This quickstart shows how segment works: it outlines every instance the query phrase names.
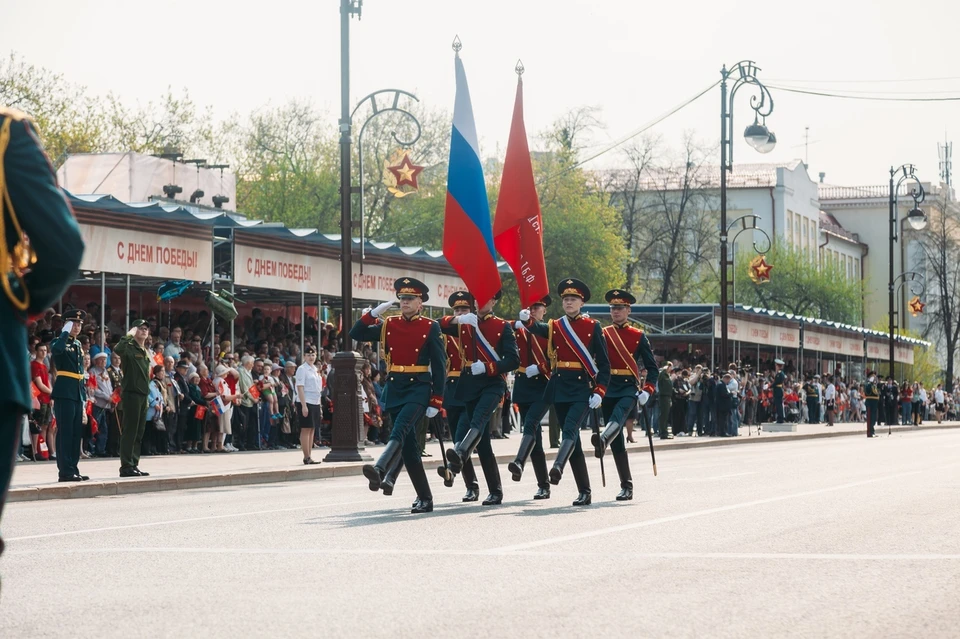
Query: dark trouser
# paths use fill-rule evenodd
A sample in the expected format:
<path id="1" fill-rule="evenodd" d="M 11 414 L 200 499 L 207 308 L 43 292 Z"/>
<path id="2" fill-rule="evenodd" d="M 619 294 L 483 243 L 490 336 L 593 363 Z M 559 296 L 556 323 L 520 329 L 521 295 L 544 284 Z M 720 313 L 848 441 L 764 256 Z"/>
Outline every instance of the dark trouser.
<path id="1" fill-rule="evenodd" d="M 875 428 L 879 414 L 879 401 L 875 399 L 866 399 L 865 402 L 867 417 L 867 436 L 871 436 L 875 434 Z"/>
<path id="2" fill-rule="evenodd" d="M 393 424 L 390 440 L 400 443 L 403 463 L 412 482 L 418 497 L 422 500 L 432 500 L 432 493 L 422 465 L 421 452 L 416 437 L 416 429 L 425 414 L 426 407 L 419 404 L 410 403 L 390 410 Z M 386 471 L 390 469 L 382 469 Z"/>
<path id="3" fill-rule="evenodd" d="M 0 516 L 1 518 L 14 467 L 16 451 L 21 438 L 22 418 L 23 413 L 21 407 L 11 404 L 0 405 Z M 0 554 L 2 554 L 4 545 L 0 537 Z"/>
<path id="4" fill-rule="evenodd" d="M 140 456 L 141 444 L 145 432 L 148 396 L 134 393 L 123 393 L 121 402 L 122 414 L 120 446 L 121 470 L 134 468 L 138 466 Z"/>
<path id="5" fill-rule="evenodd" d="M 621 488 L 632 488 L 632 476 L 629 468 L 628 457 L 625 446 L 625 439 L 623 433 L 623 425 L 637 402 L 634 396 L 618 398 L 611 398 L 605 397 L 601 403 L 605 423 L 615 422 L 620 425 L 619 431 L 614 439 L 610 443 L 610 447 L 613 454 L 618 472 L 620 476 Z"/>
<path id="6" fill-rule="evenodd" d="M 447 408 L 448 427 L 450 432 L 451 440 L 454 445 L 463 439 L 469 428 L 469 422 L 467 418 L 466 405 Z M 472 459 L 469 458 L 464 460 L 461 470 L 461 475 L 467 488 L 478 491 L 479 487 L 477 482 L 475 470 L 472 463 Z"/>
<path id="7" fill-rule="evenodd" d="M 543 443 L 541 420 L 550 407 L 542 401 L 538 401 L 531 404 L 518 404 L 522 426 L 522 436 L 533 436 L 535 440 L 534 446 L 530 454 L 530 458 L 533 466 L 539 488 L 550 488 Z"/>
<path id="8" fill-rule="evenodd" d="M 95 453 L 99 456 L 103 456 L 106 454 L 108 439 L 108 435 L 110 428 L 110 422 L 114 421 L 113 411 L 108 408 L 98 407 L 95 406 L 93 410 L 94 418 L 97 424 L 98 431 L 95 437 L 91 438 L 89 449 L 91 453 Z"/>
<path id="9" fill-rule="evenodd" d="M 659 399 L 659 411 L 658 422 L 659 436 L 662 440 L 673 436 L 670 430 L 669 421 L 672 404 L 672 398 L 668 397 Z"/>
<path id="10" fill-rule="evenodd" d="M 776 417 L 776 423 L 780 424 L 784 423 L 785 419 L 784 413 L 783 390 L 781 389 L 774 389 L 773 394 L 773 401 Z"/>
<path id="11" fill-rule="evenodd" d="M 83 402 L 62 398 L 55 398 L 54 403 L 54 412 L 58 427 L 56 438 L 58 471 L 61 478 L 68 477 L 79 474 L 78 464 L 80 455 L 80 446 L 83 432 L 82 419 Z"/>
<path id="12" fill-rule="evenodd" d="M 176 410 L 168 421 L 168 428 L 167 432 L 168 442 L 168 448 L 175 453 L 179 451 L 182 447 L 184 438 L 184 432 L 186 428 L 186 415 L 179 410 Z"/>
<path id="13" fill-rule="evenodd" d="M 416 439 L 419 450 L 422 454 L 426 452 L 426 437 L 429 425 L 429 421 L 425 416 L 422 417 L 417 425 L 416 432 Z"/>
<path id="14" fill-rule="evenodd" d="M 260 431 L 258 404 L 251 406 L 240 406 L 241 418 L 241 433 L 235 437 L 242 442 L 247 450 L 256 450 L 260 448 L 260 441 L 259 443 Z"/>
<path id="15" fill-rule="evenodd" d="M 686 425 L 687 399 L 683 398 L 678 398 L 673 401 L 671 410 L 673 429 L 674 433 L 687 432 Z"/>
<path id="16" fill-rule="evenodd" d="M 468 429 L 477 429 L 481 435 L 476 447 L 484 473 L 489 492 L 493 494 L 502 494 L 502 486 L 495 456 L 492 449 L 490 433 L 490 423 L 491 417 L 503 398 L 503 392 L 497 385 L 486 390 L 477 398 L 466 402 L 466 420 L 468 424 Z M 456 439 L 458 444 L 462 440 L 462 435 Z"/>
<path id="17" fill-rule="evenodd" d="M 574 442 L 574 447 L 569 459 L 570 466 L 574 473 L 578 491 L 582 493 L 590 491 L 590 483 L 580 439 L 579 431 L 589 415 L 589 409 L 587 401 L 567 403 L 555 403 L 558 420 L 561 426 L 562 442 L 570 441 Z"/>

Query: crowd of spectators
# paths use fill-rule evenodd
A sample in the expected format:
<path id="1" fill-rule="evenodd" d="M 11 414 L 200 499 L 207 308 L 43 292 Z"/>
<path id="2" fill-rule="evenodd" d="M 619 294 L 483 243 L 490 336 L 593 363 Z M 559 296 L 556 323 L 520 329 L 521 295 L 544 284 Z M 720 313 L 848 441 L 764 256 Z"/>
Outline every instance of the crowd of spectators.
<path id="1" fill-rule="evenodd" d="M 155 357 L 142 455 L 231 453 L 237 451 L 309 447 L 301 438 L 301 422 L 306 423 L 298 402 L 297 370 L 304 361 L 300 348 L 319 352 L 314 365 L 322 383 L 320 428 L 313 434 L 313 447 L 328 445 L 334 406 L 326 383 L 339 338 L 335 325 L 307 316 L 304 326 L 254 310 L 234 323 L 233 344 L 227 327 L 211 339 L 209 312 L 176 311 L 161 317 L 145 316 L 150 328 L 149 349 Z M 655 394 L 642 415 L 634 414 L 627 430 L 632 442 L 633 420 L 642 419 L 659 437 L 690 436 L 737 436 L 741 427 L 775 421 L 772 362 L 764 362 L 762 372 L 747 364 L 709 371 L 701 357 L 685 363 L 677 357 L 662 360 Z M 87 305 L 87 320 L 79 337 L 88 371 L 88 417 L 82 457 L 117 457 L 119 452 L 119 403 L 124 374 L 113 348 L 126 330 L 122 312 L 106 307 L 107 322 L 101 333 L 99 305 Z M 788 373 L 784 401 L 787 421 L 814 423 L 865 422 L 864 382 L 840 376 L 798 375 L 795 370 Z M 59 335 L 64 322 L 56 312 L 50 310 L 28 325 L 35 402 L 23 440 L 20 460 L 56 459 L 56 427 L 50 394 L 57 371 L 51 369 L 49 343 Z M 878 379 L 882 423 L 920 425 L 925 419 L 950 420 L 960 417 L 960 393 L 946 393 L 941 386 L 929 392 L 921 383 Z M 385 363 L 370 344 L 362 344 L 361 389 L 367 446 L 386 442 L 392 425 L 382 403 Z M 500 410 L 492 421 L 493 437 L 505 437 L 516 424 L 516 410 Z M 430 436 L 425 420 L 418 431 L 422 451 Z M 502 407 L 511 408 L 507 394 Z"/>

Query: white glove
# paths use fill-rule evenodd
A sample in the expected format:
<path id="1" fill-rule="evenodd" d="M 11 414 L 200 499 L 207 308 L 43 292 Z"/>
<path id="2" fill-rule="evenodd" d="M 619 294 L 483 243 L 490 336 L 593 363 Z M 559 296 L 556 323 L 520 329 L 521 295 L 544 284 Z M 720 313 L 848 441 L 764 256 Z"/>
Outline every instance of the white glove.
<path id="1" fill-rule="evenodd" d="M 480 361 L 475 361 L 471 366 L 471 373 L 474 375 L 480 375 L 486 373 L 486 365 Z"/>
<path id="2" fill-rule="evenodd" d="M 381 304 L 376 307 L 371 311 L 371 315 L 375 318 L 378 318 L 381 314 L 395 305 L 397 301 L 389 301 Z"/>
<path id="3" fill-rule="evenodd" d="M 647 391 L 641 390 L 637 395 L 640 406 L 644 406 L 649 399 L 650 395 Z"/>
<path id="4" fill-rule="evenodd" d="M 362 315 L 366 315 L 367 313 L 371 313 L 373 309 L 371 307 L 367 307 L 362 310 Z"/>
<path id="5" fill-rule="evenodd" d="M 69 333 L 71 332 L 74 325 L 73 321 L 69 321 L 64 324 L 64 325 L 62 329 L 63 332 Z"/>
<path id="6" fill-rule="evenodd" d="M 476 314 L 472 313 L 467 313 L 458 317 L 457 320 L 459 324 L 477 327 L 478 323 L 478 318 Z"/>
<path id="7" fill-rule="evenodd" d="M 540 371 L 538 365 L 533 364 L 525 368 L 525 373 L 528 378 L 533 378 L 539 375 Z"/>
<path id="8" fill-rule="evenodd" d="M 600 407 L 602 402 L 602 398 L 599 394 L 595 393 L 591 397 L 588 405 L 591 410 Z"/>
<path id="9" fill-rule="evenodd" d="M 519 313 L 519 319 L 522 323 L 523 322 L 529 321 L 530 317 L 530 313 L 529 309 L 522 309 Z"/>
<path id="10" fill-rule="evenodd" d="M 589 313 L 585 312 L 583 313 L 581 313 L 581 317 L 585 319 L 589 319 L 590 317 Z"/>
<path id="11" fill-rule="evenodd" d="M 134 327 L 127 331 L 126 335 L 133 337 L 136 333 L 138 329 L 138 327 Z"/>
<path id="12" fill-rule="evenodd" d="M 436 408 L 431 406 L 426 409 L 426 416 L 428 419 L 432 419 L 434 417 L 439 413 L 439 409 Z"/>
<path id="13" fill-rule="evenodd" d="M 524 322 L 517 320 L 514 325 L 515 329 L 519 330 L 525 328 Z"/>

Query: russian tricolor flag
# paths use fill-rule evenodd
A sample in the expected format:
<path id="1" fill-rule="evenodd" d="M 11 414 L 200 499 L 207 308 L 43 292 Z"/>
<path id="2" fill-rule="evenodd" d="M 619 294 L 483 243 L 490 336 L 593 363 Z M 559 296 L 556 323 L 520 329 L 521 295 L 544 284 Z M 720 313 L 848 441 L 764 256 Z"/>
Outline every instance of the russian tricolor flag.
<path id="1" fill-rule="evenodd" d="M 462 61 L 458 54 L 455 60 L 456 94 L 451 141 L 444 226 L 443 251 L 447 260 L 460 276 L 480 306 L 492 298 L 501 288 L 501 280 L 497 265 L 488 200 L 479 151 L 478 141 L 468 86 Z"/>

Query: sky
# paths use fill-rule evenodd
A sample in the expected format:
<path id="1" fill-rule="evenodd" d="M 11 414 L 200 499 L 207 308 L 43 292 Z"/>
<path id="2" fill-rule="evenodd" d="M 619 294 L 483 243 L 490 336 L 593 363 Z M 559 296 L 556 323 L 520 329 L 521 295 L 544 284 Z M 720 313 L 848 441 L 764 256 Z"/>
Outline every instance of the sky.
<path id="1" fill-rule="evenodd" d="M 773 3 L 692 0 L 657 3 L 628 0 L 364 0 L 362 20 L 351 20 L 351 104 L 375 90 L 394 87 L 414 92 L 428 106 L 452 110 L 455 91 L 452 40 L 459 35 L 483 154 L 502 154 L 508 135 L 516 85 L 515 62 L 523 60 L 526 127 L 531 136 L 573 108 L 597 107 L 605 128 L 594 134 L 589 151 L 598 150 L 658 118 L 719 80 L 721 66 L 754 59 L 766 84 L 859 95 L 960 97 L 960 52 L 947 31 L 960 20 L 960 4 L 939 0 L 853 2 L 844 0 Z M 39 0 L 9 5 L 0 24 L 0 53 L 16 52 L 27 61 L 56 71 L 95 94 L 115 93 L 127 101 L 145 103 L 162 95 L 169 85 L 176 93 L 185 88 L 199 105 L 212 107 L 217 118 L 305 97 L 329 113 L 331 130 L 336 131 L 340 100 L 340 0 L 224 1 Z M 781 162 L 808 157 L 811 178 L 823 171 L 829 184 L 869 185 L 886 183 L 890 166 L 913 162 L 922 181 L 939 180 L 937 144 L 960 135 L 960 102 L 877 102 L 798 95 L 771 88 L 775 108 L 767 123 L 779 138 L 776 150 L 761 156 L 744 143 L 741 132 L 753 117 L 746 90 L 740 91 L 735 108 L 734 162 Z M 719 141 L 720 92 L 718 87 L 649 131 L 677 150 L 686 131 L 711 146 Z M 622 160 L 614 150 L 587 166 L 614 166 Z"/>

